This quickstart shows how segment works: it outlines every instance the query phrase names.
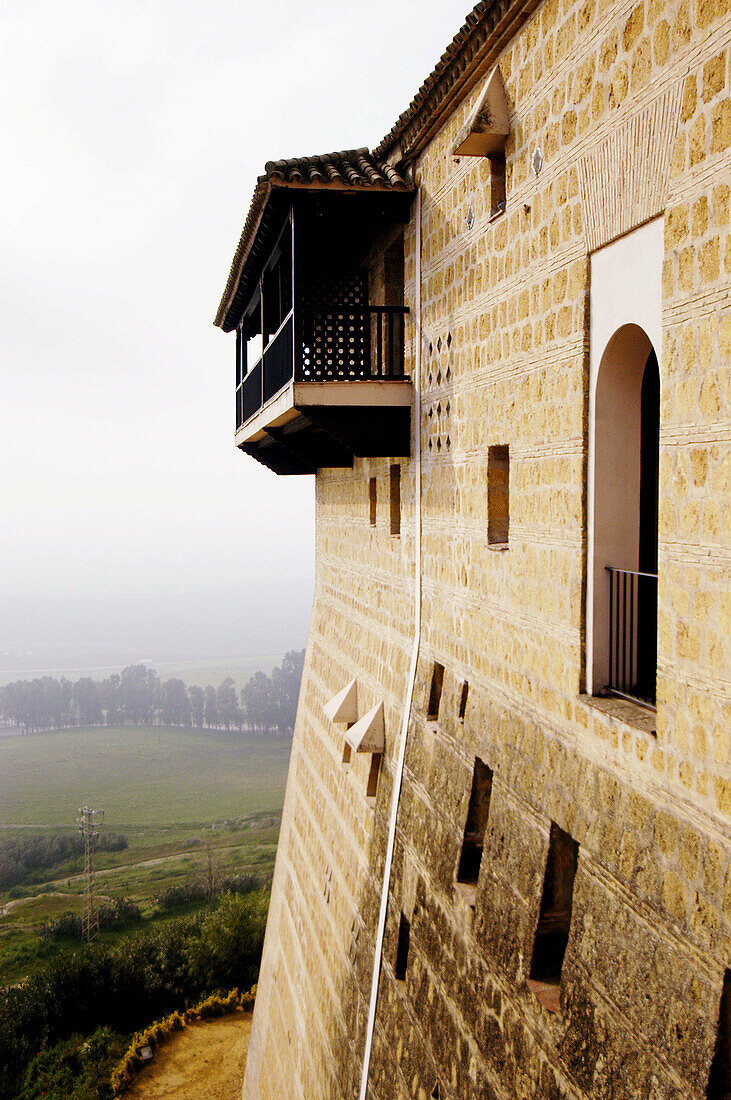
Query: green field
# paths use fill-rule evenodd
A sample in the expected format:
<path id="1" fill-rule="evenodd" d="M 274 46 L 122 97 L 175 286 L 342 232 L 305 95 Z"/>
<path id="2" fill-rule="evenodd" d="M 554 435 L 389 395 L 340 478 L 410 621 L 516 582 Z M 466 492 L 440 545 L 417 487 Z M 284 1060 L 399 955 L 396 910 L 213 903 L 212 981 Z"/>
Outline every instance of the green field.
<path id="1" fill-rule="evenodd" d="M 0 738 L 0 825 L 74 827 L 78 809 L 84 803 L 105 809 L 105 823 L 111 828 L 134 825 L 213 822 L 258 812 L 277 813 L 282 807 L 290 743 L 288 739 L 251 736 L 237 732 L 199 731 L 153 727 L 141 728 L 74 730 Z"/>
<path id="2" fill-rule="evenodd" d="M 234 679 L 237 690 L 241 690 L 258 669 L 269 675 L 274 667 L 282 662 L 283 653 L 241 657 L 222 657 L 203 660 L 170 662 L 150 660 L 142 662 L 156 670 L 162 681 L 171 678 L 180 678 L 189 686 L 219 685 L 222 680 L 229 676 Z M 46 675 L 57 678 L 63 677 L 72 681 L 88 676 L 95 680 L 103 680 L 115 673 L 121 673 L 123 665 L 45 669 L 0 669 L 0 687 L 19 680 L 32 680 Z"/>
<path id="3" fill-rule="evenodd" d="M 254 873 L 266 881 L 273 869 L 291 743 L 289 739 L 221 732 L 149 727 L 139 728 L 76 730 L 0 738 L 0 840 L 50 830 L 74 832 L 79 806 L 85 803 L 105 811 L 102 828 L 125 834 L 130 846 L 122 852 L 98 852 L 95 857 L 97 897 L 101 900 L 127 896 L 141 906 L 145 919 L 168 920 L 174 913 L 157 914 L 156 899 L 167 886 L 201 881 L 211 860 L 217 877 Z M 20 887 L 0 893 L 0 983 L 21 979 L 39 961 L 35 925 L 67 911 L 80 912 L 83 888 L 83 859 L 76 857 L 61 865 L 36 873 Z"/>

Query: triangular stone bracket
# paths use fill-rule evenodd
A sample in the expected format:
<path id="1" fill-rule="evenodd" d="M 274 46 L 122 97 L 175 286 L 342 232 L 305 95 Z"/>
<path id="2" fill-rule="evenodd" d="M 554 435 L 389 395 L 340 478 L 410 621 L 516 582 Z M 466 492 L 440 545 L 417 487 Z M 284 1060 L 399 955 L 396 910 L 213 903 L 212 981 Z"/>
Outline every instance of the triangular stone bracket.
<path id="1" fill-rule="evenodd" d="M 357 679 L 353 678 L 348 684 L 325 705 L 324 712 L 327 718 L 336 723 L 357 723 Z"/>
<path id="2" fill-rule="evenodd" d="M 385 744 L 383 703 L 381 700 L 345 733 L 346 740 L 356 753 L 383 753 Z"/>
<path id="3" fill-rule="evenodd" d="M 452 150 L 453 156 L 492 156 L 503 152 L 510 129 L 508 107 L 502 77 L 497 64 L 488 77 L 482 92 L 467 121 L 459 133 Z"/>

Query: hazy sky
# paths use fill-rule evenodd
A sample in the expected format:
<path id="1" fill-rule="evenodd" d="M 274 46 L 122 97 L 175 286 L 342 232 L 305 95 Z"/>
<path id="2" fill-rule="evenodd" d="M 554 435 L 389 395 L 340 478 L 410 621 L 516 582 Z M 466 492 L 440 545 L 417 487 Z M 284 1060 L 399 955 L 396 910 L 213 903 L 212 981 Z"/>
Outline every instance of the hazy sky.
<path id="1" fill-rule="evenodd" d="M 267 159 L 375 144 L 392 125 L 463 20 L 468 0 L 344 0 L 327 3 L 158 0 L 101 3 L 88 0 L 3 0 L 0 16 L 0 323 L 2 518 L 0 529 L 0 596 L 143 597 L 267 585 L 275 574 L 310 583 L 313 553 L 313 478 L 278 478 L 233 448 L 233 341 L 211 325 L 257 176 Z"/>

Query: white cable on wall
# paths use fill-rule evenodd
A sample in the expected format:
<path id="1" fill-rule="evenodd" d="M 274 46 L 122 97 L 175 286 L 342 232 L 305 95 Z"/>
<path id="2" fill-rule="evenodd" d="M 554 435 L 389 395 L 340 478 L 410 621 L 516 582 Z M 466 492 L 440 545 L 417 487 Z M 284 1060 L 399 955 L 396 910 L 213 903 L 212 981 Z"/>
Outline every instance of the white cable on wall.
<path id="1" fill-rule="evenodd" d="M 420 642 L 421 624 L 421 408 L 420 383 L 422 333 L 421 324 L 421 187 L 416 193 L 415 289 L 415 365 L 413 373 L 414 400 L 415 532 L 414 558 L 415 566 L 414 607 L 414 633 L 408 683 L 390 808 L 388 836 L 376 938 L 359 1099 L 366 1100 L 371 1053 L 377 1003 L 382 951 L 395 840 L 397 818 L 404 767 L 408 729 L 412 706 Z"/>

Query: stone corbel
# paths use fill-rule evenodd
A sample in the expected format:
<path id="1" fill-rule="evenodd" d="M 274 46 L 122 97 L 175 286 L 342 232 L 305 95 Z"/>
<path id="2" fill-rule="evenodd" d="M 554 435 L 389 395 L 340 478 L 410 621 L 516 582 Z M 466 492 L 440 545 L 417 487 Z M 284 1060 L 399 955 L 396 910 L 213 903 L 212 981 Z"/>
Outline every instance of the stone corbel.
<path id="1" fill-rule="evenodd" d="M 503 153 L 507 137 L 510 132 L 508 107 L 502 78 L 498 64 L 490 74 L 479 98 L 457 138 L 452 150 L 453 156 L 477 156 L 488 157 Z"/>
<path id="2" fill-rule="evenodd" d="M 376 753 L 380 754 L 384 752 L 385 739 L 383 702 L 381 700 L 359 720 L 347 730 L 345 736 L 347 742 L 356 753 Z"/>
<path id="3" fill-rule="evenodd" d="M 352 724 L 357 722 L 357 679 L 353 678 L 343 689 L 326 703 L 323 710 L 327 718 L 336 723 Z"/>

